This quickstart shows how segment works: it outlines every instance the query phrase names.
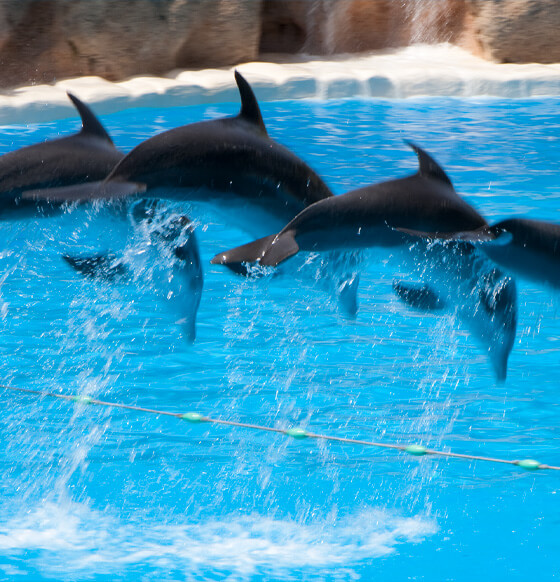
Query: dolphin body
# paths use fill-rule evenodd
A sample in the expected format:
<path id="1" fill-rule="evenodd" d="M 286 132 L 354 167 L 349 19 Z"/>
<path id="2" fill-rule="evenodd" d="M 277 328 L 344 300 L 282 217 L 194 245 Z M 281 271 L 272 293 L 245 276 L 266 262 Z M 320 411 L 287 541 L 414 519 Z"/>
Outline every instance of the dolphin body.
<path id="1" fill-rule="evenodd" d="M 486 219 L 459 197 L 442 168 L 424 151 L 413 144 L 409 144 L 418 156 L 419 168 L 415 175 L 369 186 L 312 204 L 295 217 L 281 232 L 217 255 L 211 261 L 215 264 L 234 265 L 256 262 L 263 266 L 276 266 L 302 250 L 321 252 L 372 247 L 399 247 L 404 253 L 398 257 L 419 282 L 395 282 L 394 290 L 399 298 L 410 306 L 426 311 L 455 313 L 487 351 L 498 379 L 506 379 L 508 357 L 514 342 L 517 320 L 517 298 L 515 282 L 506 276 L 469 242 L 452 240 L 432 242 L 412 234 L 417 231 L 430 231 L 444 239 L 457 232 L 472 232 L 489 228 Z"/>
<path id="2" fill-rule="evenodd" d="M 6 214 L 36 207 L 36 203 L 31 203 L 21 194 L 32 189 L 42 189 L 79 184 L 103 179 L 124 156 L 114 145 L 109 135 L 89 107 L 72 94 L 66 93 L 82 117 L 82 129 L 78 134 L 51 140 L 18 149 L 0 156 L 0 214 Z"/>
<path id="3" fill-rule="evenodd" d="M 490 226 L 486 226 L 472 231 L 441 234 L 410 229 L 400 229 L 407 234 L 427 240 L 439 239 L 469 242 L 479 247 L 491 259 L 496 263 L 512 273 L 533 281 L 549 285 L 555 288 L 560 288 L 560 225 L 540 220 L 516 218 L 510 218 Z"/>
<path id="4" fill-rule="evenodd" d="M 393 288 L 398 298 L 412 308 L 431 313 L 452 314 L 462 323 L 488 355 L 498 381 L 505 381 L 507 374 L 507 362 L 516 336 L 518 302 L 515 282 L 473 245 L 462 241 L 436 241 L 414 240 L 400 259 L 414 279 L 413 282 L 400 280 L 394 281 Z"/>
<path id="5" fill-rule="evenodd" d="M 408 143 L 418 156 L 419 166 L 417 173 L 407 177 L 379 183 L 355 190 L 311 204 L 301 212 L 278 233 L 217 255 L 211 260 L 213 264 L 235 265 L 245 262 L 258 262 L 263 266 L 275 266 L 302 250 L 319 252 L 380 246 L 389 247 L 401 245 L 408 241 L 408 231 L 429 231 L 443 234 L 456 232 L 477 230 L 489 226 L 484 218 L 458 195 L 444 170 L 424 151 L 416 145 Z"/>
<path id="6" fill-rule="evenodd" d="M 506 269 L 525 278 L 560 289 L 560 225 L 543 221 L 527 219 L 513 218 L 499 222 L 489 229 L 496 238 L 495 241 L 482 242 L 480 248 L 495 262 Z"/>
<path id="7" fill-rule="evenodd" d="M 205 201 L 213 197 L 208 191 L 223 193 L 219 201 L 224 202 L 223 194 L 237 196 L 263 206 L 269 214 L 278 215 L 284 224 L 308 205 L 334 195 L 321 178 L 303 161 L 292 152 L 269 137 L 255 96 L 248 82 L 236 70 L 235 78 L 241 96 L 241 110 L 237 116 L 194 123 L 163 132 L 142 142 L 127 154 L 114 168 L 104 181 L 77 187 L 29 191 L 24 198 L 62 202 L 123 198 L 140 192 L 165 188 L 160 197 L 193 200 L 198 196 L 194 189 L 202 189 Z M 190 188 L 180 192 L 175 188 Z"/>
<path id="8" fill-rule="evenodd" d="M 132 222 L 141 232 L 141 240 L 134 243 L 128 253 L 118 254 L 110 252 L 87 256 L 75 256 L 63 255 L 64 260 L 76 271 L 86 277 L 111 283 L 136 281 L 148 284 L 170 309 L 174 313 L 179 315 L 177 322 L 181 327 L 187 340 L 193 342 L 196 337 L 196 319 L 203 288 L 203 273 L 194 226 L 188 217 L 159 208 L 156 201 L 141 201 L 132 208 Z"/>

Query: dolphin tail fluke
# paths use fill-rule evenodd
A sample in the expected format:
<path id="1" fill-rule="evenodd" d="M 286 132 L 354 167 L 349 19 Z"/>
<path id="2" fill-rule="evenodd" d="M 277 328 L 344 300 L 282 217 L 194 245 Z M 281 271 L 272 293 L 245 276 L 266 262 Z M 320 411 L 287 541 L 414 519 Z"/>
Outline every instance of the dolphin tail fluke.
<path id="1" fill-rule="evenodd" d="M 46 201 L 55 203 L 74 202 L 82 202 L 94 200 L 126 198 L 135 194 L 144 192 L 147 189 L 145 184 L 129 182 L 117 180 L 90 182 L 62 187 L 30 190 L 23 192 L 22 198 L 26 200 Z"/>
<path id="2" fill-rule="evenodd" d="M 276 235 L 270 235 L 244 245 L 236 247 L 228 251 L 216 255 L 211 261 L 212 264 L 221 264 L 226 266 L 231 270 L 239 274 L 247 275 L 249 271 L 242 265 L 245 263 L 254 263 L 260 260 L 263 256 L 276 237 Z"/>

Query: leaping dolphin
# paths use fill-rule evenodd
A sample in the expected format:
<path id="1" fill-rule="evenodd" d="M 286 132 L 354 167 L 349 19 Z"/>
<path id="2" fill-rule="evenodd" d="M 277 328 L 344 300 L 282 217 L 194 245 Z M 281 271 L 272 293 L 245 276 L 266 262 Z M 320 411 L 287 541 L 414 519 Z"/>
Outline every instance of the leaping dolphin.
<path id="1" fill-rule="evenodd" d="M 92 256 L 75 256 L 63 255 L 64 260 L 75 270 L 86 277 L 109 282 L 123 282 L 133 280 L 143 283 L 147 283 L 174 313 L 179 315 L 177 322 L 181 327 L 187 340 L 194 341 L 196 336 L 196 317 L 201 298 L 203 286 L 203 274 L 194 225 L 187 216 L 158 207 L 158 203 L 153 201 L 141 201 L 132 208 L 132 220 L 136 233 L 141 235 L 139 240 L 133 241 L 127 253 L 117 254 L 113 252 L 100 253 Z"/>
<path id="2" fill-rule="evenodd" d="M 100 180 L 108 175 L 113 168 L 124 156 L 114 145 L 109 135 L 89 107 L 72 94 L 66 93 L 82 117 L 82 129 L 78 134 L 51 140 L 18 149 L 0 156 L 0 214 L 32 207 L 28 200 L 23 200 L 22 193 L 32 189 L 43 189 L 47 192 L 49 188 L 73 185 Z"/>
<path id="3" fill-rule="evenodd" d="M 237 267 L 242 262 L 257 262 L 264 266 L 276 266 L 301 250 L 322 252 L 373 247 L 403 247 L 402 261 L 422 279 L 420 285 L 397 282 L 394 288 L 398 296 L 409 305 L 429 311 L 444 310 L 455 312 L 487 351 L 498 379 L 504 381 L 507 371 L 507 361 L 515 337 L 517 317 L 516 283 L 494 266 L 468 242 L 450 241 L 433 244 L 412 235 L 413 231 L 430 231 L 446 238 L 457 232 L 471 232 L 488 228 L 487 222 L 478 212 L 459 197 L 447 175 L 431 156 L 414 144 L 408 143 L 418 156 L 419 170 L 414 175 L 373 185 L 315 203 L 301 212 L 281 232 L 217 255 L 211 263 Z"/>
<path id="4" fill-rule="evenodd" d="M 560 288 L 560 225 L 544 221 L 516 218 L 512 218 L 500 222 L 492 226 L 489 230 L 497 237 L 495 241 L 481 244 L 481 248 L 493 261 L 514 273 L 532 280 L 550 285 L 556 288 Z"/>
<path id="5" fill-rule="evenodd" d="M 237 116 L 194 123 L 163 132 L 142 142 L 127 154 L 105 180 L 92 185 L 26 192 L 25 198 L 58 202 L 121 198 L 167 186 L 161 197 L 192 199 L 197 195 L 193 190 L 204 188 L 214 192 L 231 193 L 265 206 L 266 210 L 288 221 L 307 205 L 332 196 L 332 192 L 319 176 L 302 160 L 289 150 L 269 137 L 255 96 L 249 84 L 237 70 L 235 78 L 241 96 L 241 110 Z M 172 188 L 190 188 L 180 192 Z"/>
<path id="6" fill-rule="evenodd" d="M 488 226 L 486 220 L 457 194 L 448 176 L 432 157 L 416 145 L 408 143 L 418 156 L 419 166 L 417 173 L 408 177 L 382 182 L 319 201 L 305 208 L 278 233 L 216 255 L 211 262 L 215 264 L 236 265 L 245 262 L 258 262 L 263 266 L 275 266 L 302 250 L 319 252 L 336 250 L 365 248 L 375 246 L 391 247 L 405 243 L 408 239 L 407 230 L 429 231 L 443 234 L 464 231 L 472 231 Z"/>
<path id="7" fill-rule="evenodd" d="M 443 234 L 407 229 L 399 229 L 412 236 L 429 240 L 434 239 L 440 239 L 460 241 L 466 241 L 478 246 L 492 260 L 512 273 L 531 280 L 549 285 L 555 288 L 560 288 L 560 225 L 540 220 L 520 218 L 509 218 L 490 226 L 485 226 L 472 231 Z"/>
<path id="8" fill-rule="evenodd" d="M 398 298 L 408 305 L 426 312 L 440 312 L 455 315 L 487 353 L 498 380 L 505 381 L 507 374 L 507 363 L 515 338 L 517 323 L 517 295 L 515 281 L 507 275 L 470 243 L 461 241 L 435 241 L 415 240 L 400 258 L 400 267 L 407 265 L 410 276 L 415 277 L 413 282 L 399 280 L 394 282 L 393 288 Z"/>

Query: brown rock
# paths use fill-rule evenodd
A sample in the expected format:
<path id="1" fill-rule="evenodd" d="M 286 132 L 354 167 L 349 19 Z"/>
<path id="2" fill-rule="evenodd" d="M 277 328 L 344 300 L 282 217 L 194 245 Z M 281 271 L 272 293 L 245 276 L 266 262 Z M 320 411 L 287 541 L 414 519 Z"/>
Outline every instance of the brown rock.
<path id="1" fill-rule="evenodd" d="M 310 2 L 306 0 L 264 0 L 262 8 L 262 20 L 260 45 L 259 49 L 260 53 L 297 53 L 302 51 L 310 34 L 308 14 L 310 10 Z"/>
<path id="2" fill-rule="evenodd" d="M 331 54 L 339 52 L 357 52 L 403 46 L 416 42 L 455 42 L 462 34 L 466 11 L 465 0 L 410 0 L 403 2 L 391 0 L 264 0 L 261 45 L 261 52 L 307 52 L 315 54 Z"/>
<path id="3" fill-rule="evenodd" d="M 99 75 L 110 80 L 117 80 L 136 74 L 160 74 L 179 67 L 223 66 L 256 59 L 260 32 L 260 0 L 15 0 L 3 3 L 0 13 L 0 83 L 4 86 L 25 83 L 50 82 L 60 78 L 82 75 Z"/>
<path id="4" fill-rule="evenodd" d="M 467 0 L 470 14 L 470 23 L 467 37 L 468 47 L 483 57 L 501 62 L 539 62 L 543 63 L 560 62 L 560 2 L 556 0 Z"/>
<path id="5" fill-rule="evenodd" d="M 314 54 L 332 54 L 338 52 L 355 52 L 395 46 L 403 42 L 399 38 L 402 27 L 399 23 L 399 19 L 404 13 L 401 5 L 391 0 L 264 0 L 262 35 L 260 48 L 262 52 L 304 52 Z"/>

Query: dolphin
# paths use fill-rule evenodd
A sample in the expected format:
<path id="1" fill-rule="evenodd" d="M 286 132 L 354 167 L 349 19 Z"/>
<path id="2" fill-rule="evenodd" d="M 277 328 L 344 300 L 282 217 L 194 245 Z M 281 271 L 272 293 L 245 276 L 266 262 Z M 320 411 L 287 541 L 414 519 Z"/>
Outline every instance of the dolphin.
<path id="1" fill-rule="evenodd" d="M 492 241 L 482 241 L 480 247 L 493 261 L 513 273 L 525 278 L 560 289 L 560 225 L 545 221 L 517 218 L 510 218 L 493 225 L 489 230 L 496 238 Z"/>
<path id="2" fill-rule="evenodd" d="M 395 280 L 392 287 L 398 298 L 410 307 L 426 312 L 456 315 L 460 323 L 465 326 L 488 355 L 498 381 L 505 381 L 507 374 L 507 363 L 516 335 L 518 306 L 515 280 L 506 274 L 473 245 L 463 241 L 427 241 L 416 238 L 400 257 L 400 269 L 404 265 L 414 281 Z"/>
<path id="3" fill-rule="evenodd" d="M 410 229 L 399 229 L 404 233 L 427 240 L 442 239 L 469 242 L 477 246 L 491 259 L 496 263 L 512 273 L 536 282 L 546 284 L 555 288 L 560 288 L 560 225 L 540 220 L 520 218 L 508 218 L 490 226 L 486 226 L 470 231 L 444 234 Z"/>
<path id="4" fill-rule="evenodd" d="M 249 84 L 237 70 L 235 78 L 241 96 L 241 110 L 237 116 L 194 123 L 163 132 L 140 143 L 123 158 L 103 181 L 77 187 L 29 191 L 23 196 L 27 199 L 63 202 L 121 198 L 147 191 L 154 197 L 152 190 L 157 189 L 163 198 L 196 199 L 196 190 L 202 190 L 203 201 L 212 197 L 208 190 L 222 193 L 221 201 L 234 195 L 263 206 L 268 213 L 279 216 L 284 224 L 308 205 L 334 195 L 314 170 L 292 152 L 269 137 L 255 96 Z"/>
<path id="5" fill-rule="evenodd" d="M 380 246 L 389 247 L 402 245 L 408 241 L 408 230 L 427 231 L 445 234 L 461 231 L 474 231 L 488 226 L 486 220 L 457 194 L 448 176 L 432 157 L 414 143 L 406 142 L 418 154 L 419 170 L 411 176 L 378 183 L 313 203 L 297 215 L 278 233 L 216 255 L 210 262 L 223 265 L 257 262 L 264 266 L 275 266 L 302 250 L 319 252 Z"/>
<path id="6" fill-rule="evenodd" d="M 124 156 L 114 145 L 109 135 L 91 110 L 73 94 L 66 93 L 81 116 L 82 128 L 77 134 L 47 141 L 18 149 L 0 156 L 0 213 L 7 213 L 37 206 L 21 194 L 32 189 L 47 189 L 56 187 L 81 184 L 85 182 L 97 181 L 106 177 L 114 167 Z"/>
<path id="7" fill-rule="evenodd" d="M 160 209 L 157 201 L 141 201 L 132 207 L 132 221 L 134 226 L 140 229 L 140 240 L 133 241 L 127 252 L 119 255 L 113 252 L 101 253 L 91 256 L 77 256 L 63 255 L 63 259 L 76 271 L 86 277 L 112 283 L 135 281 L 149 284 L 172 311 L 179 314 L 178 322 L 187 340 L 193 342 L 196 337 L 196 316 L 201 300 L 203 285 L 203 273 L 194 225 L 187 216 L 171 212 L 164 208 Z"/>

